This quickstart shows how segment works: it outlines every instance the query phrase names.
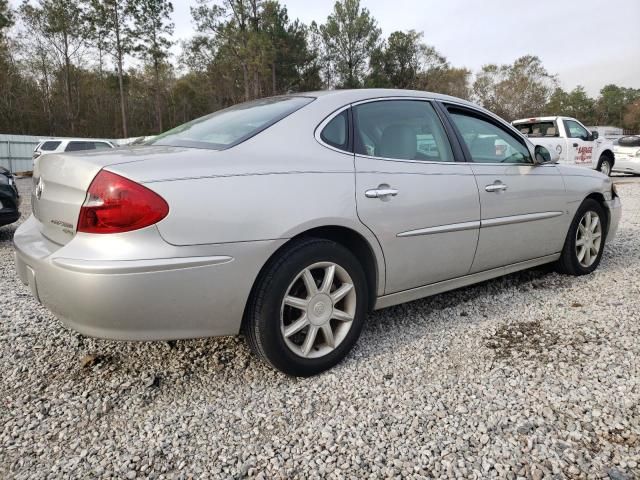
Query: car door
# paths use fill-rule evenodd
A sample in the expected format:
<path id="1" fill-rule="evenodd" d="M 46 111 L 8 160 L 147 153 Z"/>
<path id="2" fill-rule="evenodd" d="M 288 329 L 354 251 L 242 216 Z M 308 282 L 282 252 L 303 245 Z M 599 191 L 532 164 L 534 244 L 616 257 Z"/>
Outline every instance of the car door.
<path id="1" fill-rule="evenodd" d="M 481 225 L 477 250 L 471 271 L 475 273 L 557 253 L 562 249 L 567 225 L 564 182 L 556 165 L 534 165 L 531 153 L 524 139 L 500 121 L 475 109 L 453 105 L 445 105 L 475 175 L 479 191 L 481 207 Z"/>
<path id="2" fill-rule="evenodd" d="M 567 149 L 569 153 L 569 157 L 570 163 L 591 168 L 595 168 L 594 160 L 594 153 L 595 141 L 593 141 L 591 135 L 587 129 L 579 123 L 573 120 L 565 119 L 563 121 L 567 135 Z"/>
<path id="3" fill-rule="evenodd" d="M 470 165 L 461 161 L 462 153 L 456 142 L 452 148 L 445 128 L 432 104 L 428 101 L 413 99 L 387 99 L 361 103 L 353 106 L 357 210 L 360 220 L 375 234 L 383 250 L 386 266 L 386 294 L 397 292 L 465 275 L 469 272 L 477 244 L 480 214 L 478 191 Z"/>

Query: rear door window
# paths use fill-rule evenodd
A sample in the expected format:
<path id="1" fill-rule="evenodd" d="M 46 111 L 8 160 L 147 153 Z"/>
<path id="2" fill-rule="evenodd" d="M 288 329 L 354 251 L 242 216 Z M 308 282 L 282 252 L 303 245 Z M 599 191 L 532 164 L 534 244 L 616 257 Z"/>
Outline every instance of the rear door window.
<path id="1" fill-rule="evenodd" d="M 429 102 L 416 100 L 391 100 L 365 103 L 353 107 L 354 117 L 356 153 L 364 155 L 393 159 L 450 162 L 454 161 L 453 153 L 443 126 L 433 107 Z"/>
<path id="2" fill-rule="evenodd" d="M 43 151 L 51 151 L 55 150 L 60 146 L 61 142 L 62 141 L 46 141 L 40 146 L 40 150 Z"/>
<path id="3" fill-rule="evenodd" d="M 93 142 L 81 141 L 70 141 L 65 150 L 67 152 L 79 151 L 92 150 L 96 148 Z"/>

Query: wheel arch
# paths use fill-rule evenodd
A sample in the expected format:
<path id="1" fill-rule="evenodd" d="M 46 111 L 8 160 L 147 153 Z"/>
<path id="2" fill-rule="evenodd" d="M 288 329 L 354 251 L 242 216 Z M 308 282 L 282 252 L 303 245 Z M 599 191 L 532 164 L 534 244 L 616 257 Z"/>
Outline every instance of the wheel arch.
<path id="1" fill-rule="evenodd" d="M 250 299 L 269 264 L 276 258 L 293 242 L 302 238 L 320 238 L 335 241 L 351 251 L 361 264 L 364 270 L 367 281 L 367 287 L 369 294 L 369 309 L 373 310 L 377 297 L 384 292 L 385 266 L 381 248 L 373 236 L 373 241 L 357 230 L 343 225 L 330 224 L 308 228 L 292 236 L 274 252 L 270 256 L 263 264 L 254 280 L 244 310 L 243 327 L 246 319 L 247 307 L 250 303 Z"/>
<path id="2" fill-rule="evenodd" d="M 598 161 L 598 169 L 600 168 L 602 161 L 601 163 L 601 158 L 604 156 L 608 158 L 611 162 L 611 165 L 612 169 L 615 164 L 615 156 L 612 150 L 607 148 L 600 153 L 600 157 Z"/>
<path id="3" fill-rule="evenodd" d="M 610 220 L 611 220 L 611 215 L 607 204 L 604 195 L 600 192 L 593 192 L 587 195 L 583 201 L 588 199 L 592 199 L 599 203 L 605 213 L 607 222 L 606 223 L 606 230 L 605 234 L 608 233 Z"/>

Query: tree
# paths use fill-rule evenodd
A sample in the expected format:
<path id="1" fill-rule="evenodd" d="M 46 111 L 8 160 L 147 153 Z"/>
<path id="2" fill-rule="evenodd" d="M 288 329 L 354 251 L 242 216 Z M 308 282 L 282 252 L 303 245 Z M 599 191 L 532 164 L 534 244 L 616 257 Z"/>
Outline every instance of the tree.
<path id="1" fill-rule="evenodd" d="M 491 64 L 483 66 L 473 85 L 473 93 L 475 98 L 481 105 L 508 120 L 538 115 L 543 111 L 557 83 L 557 78 L 546 70 L 538 57 L 529 55 L 517 59 L 513 65 L 499 65 Z"/>
<path id="2" fill-rule="evenodd" d="M 626 112 L 623 119 L 622 125 L 623 127 L 636 133 L 640 133 L 640 100 L 636 100 L 636 101 L 627 107 Z"/>
<path id="3" fill-rule="evenodd" d="M 345 88 L 357 88 L 361 86 L 368 67 L 369 59 L 379 46 L 381 31 L 377 26 L 377 22 L 366 8 L 360 8 L 360 0 L 340 0 L 335 3 L 333 13 L 329 15 L 325 24 L 319 27 L 324 44 L 325 53 L 337 77 L 337 86 Z"/>
<path id="4" fill-rule="evenodd" d="M 635 102 L 635 100 L 640 99 L 640 89 L 626 88 L 611 84 L 602 88 L 600 92 L 600 96 L 597 102 L 597 123 L 604 125 L 612 125 L 621 126 L 624 118 L 627 106 Z"/>
<path id="5" fill-rule="evenodd" d="M 0 42 L 2 41 L 5 29 L 7 29 L 13 25 L 13 16 L 12 11 L 8 5 L 8 0 L 0 0 Z"/>
<path id="6" fill-rule="evenodd" d="M 197 6 L 190 9 L 198 32 L 202 35 L 211 36 L 212 40 L 209 45 L 217 50 L 217 54 L 231 57 L 241 69 L 245 101 L 258 96 L 260 90 L 259 83 L 260 74 L 264 66 L 263 62 L 265 53 L 256 37 L 259 30 L 259 12 L 262 5 L 262 0 L 223 0 L 221 5 L 211 4 L 210 0 L 198 0 Z"/>
<path id="7" fill-rule="evenodd" d="M 130 3 L 130 10 L 133 20 L 132 37 L 134 38 L 133 49 L 140 57 L 150 62 L 153 68 L 154 76 L 154 105 L 158 132 L 163 132 L 160 76 L 162 64 L 169 54 L 169 49 L 172 43 L 167 37 L 173 34 L 174 24 L 169 21 L 173 10 L 173 4 L 167 0 L 138 0 Z"/>
<path id="8" fill-rule="evenodd" d="M 587 95 L 583 86 L 578 86 L 570 92 L 566 92 L 561 88 L 556 88 L 550 97 L 545 110 L 546 114 L 551 115 L 557 115 L 573 117 L 588 125 L 595 125 L 597 121 L 595 110 L 595 101 Z"/>
<path id="9" fill-rule="evenodd" d="M 73 76 L 74 64 L 79 58 L 82 49 L 85 45 L 85 40 L 81 34 L 82 30 L 77 27 L 81 24 L 82 11 L 78 3 L 72 0 L 39 0 L 37 6 L 33 6 L 26 0 L 20 6 L 20 14 L 33 35 L 37 37 L 36 41 L 50 46 L 55 54 L 55 58 L 63 73 L 65 106 L 66 110 L 66 120 L 72 134 L 75 133 L 76 127 L 77 107 L 74 103 L 74 93 Z"/>
<path id="10" fill-rule="evenodd" d="M 445 65 L 432 67 L 419 74 L 416 88 L 423 90 L 454 96 L 459 98 L 468 99 L 471 97 L 471 90 L 469 82 L 471 71 L 465 68 L 459 68 L 451 67 L 447 62 Z"/>
<path id="11" fill-rule="evenodd" d="M 263 5 L 261 17 L 261 28 L 266 35 L 264 40 L 270 43 L 273 49 L 271 69 L 271 94 L 284 93 L 293 90 L 314 90 L 320 88 L 319 68 L 314 60 L 314 54 L 310 49 L 308 43 L 308 29 L 297 20 L 290 22 L 286 7 L 282 6 L 276 1 L 268 0 Z"/>
<path id="12" fill-rule="evenodd" d="M 91 21 L 91 28 L 95 31 L 99 31 L 103 37 L 106 49 L 113 57 L 115 61 L 119 92 L 122 130 L 123 137 L 128 137 L 127 111 L 125 98 L 123 65 L 125 58 L 132 50 L 132 37 L 130 27 L 131 11 L 130 0 L 90 0 L 90 11 L 88 17 Z"/>
<path id="13" fill-rule="evenodd" d="M 420 40 L 424 34 L 411 30 L 407 32 L 396 31 L 391 33 L 387 41 L 380 45 L 372 52 L 370 62 L 370 73 L 366 82 L 368 86 L 377 87 L 415 88 L 418 75 L 423 69 L 425 60 L 430 53 L 429 48 Z"/>

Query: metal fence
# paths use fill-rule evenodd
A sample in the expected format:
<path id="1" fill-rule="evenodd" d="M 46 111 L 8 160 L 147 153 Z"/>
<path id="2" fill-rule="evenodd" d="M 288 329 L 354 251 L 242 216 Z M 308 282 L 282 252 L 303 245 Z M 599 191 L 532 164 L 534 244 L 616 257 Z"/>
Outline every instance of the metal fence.
<path id="1" fill-rule="evenodd" d="M 57 139 L 64 140 L 70 137 L 58 137 L 18 135 L 0 134 L 0 166 L 7 168 L 13 172 L 31 172 L 33 169 L 33 162 L 32 157 L 34 149 L 41 141 L 49 139 Z M 138 137 L 126 139 L 108 140 L 117 145 L 126 145 L 138 139 Z M 92 139 L 88 138 L 85 140 L 103 140 L 101 139 Z"/>
<path id="2" fill-rule="evenodd" d="M 7 168 L 13 172 L 27 172 L 33 170 L 33 164 L 32 157 L 33 151 L 41 139 L 34 136 L 10 135 L 0 135 L 0 166 Z"/>

